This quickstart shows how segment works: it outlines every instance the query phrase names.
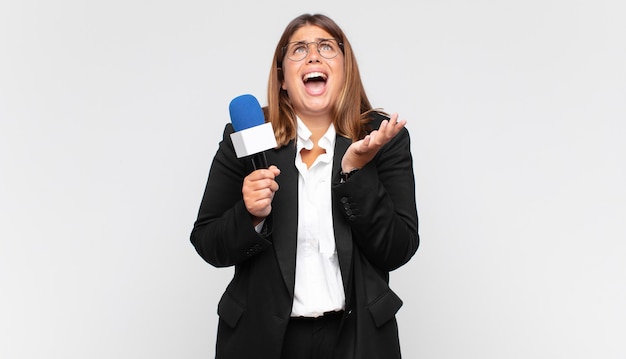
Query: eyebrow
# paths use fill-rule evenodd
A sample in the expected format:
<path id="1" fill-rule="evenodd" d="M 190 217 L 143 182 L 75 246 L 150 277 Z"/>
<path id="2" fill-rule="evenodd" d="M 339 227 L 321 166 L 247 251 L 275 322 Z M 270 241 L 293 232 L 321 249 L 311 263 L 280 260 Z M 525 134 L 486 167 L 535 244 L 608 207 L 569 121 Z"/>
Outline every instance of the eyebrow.
<path id="1" fill-rule="evenodd" d="M 289 42 L 288 44 L 301 43 L 314 42 L 318 42 L 326 40 L 337 40 L 333 38 L 316 38 L 315 41 L 298 40 Z"/>

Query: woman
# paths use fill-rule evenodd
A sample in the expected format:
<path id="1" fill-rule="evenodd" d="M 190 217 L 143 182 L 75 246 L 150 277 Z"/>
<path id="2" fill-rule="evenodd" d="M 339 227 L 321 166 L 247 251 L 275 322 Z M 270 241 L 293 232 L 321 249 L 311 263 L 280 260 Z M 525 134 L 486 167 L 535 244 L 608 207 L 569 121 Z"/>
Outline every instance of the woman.
<path id="1" fill-rule="evenodd" d="M 202 258 L 215 267 L 235 266 L 235 272 L 218 305 L 219 322 L 216 351 L 216 358 L 401 358 L 395 314 L 403 303 L 388 286 L 389 272 L 405 264 L 416 252 L 419 242 L 415 191 L 409 135 L 404 122 L 372 108 L 366 95 L 350 43 L 336 23 L 326 16 L 304 14 L 294 19 L 286 28 L 276 47 L 268 84 L 268 105 L 263 109 L 266 120 L 272 123 L 278 147 L 266 153 L 270 168 L 254 170 L 249 159 L 237 159 L 230 138 L 233 128 L 228 123 L 212 164 L 205 192 L 191 236 L 191 241 Z"/>

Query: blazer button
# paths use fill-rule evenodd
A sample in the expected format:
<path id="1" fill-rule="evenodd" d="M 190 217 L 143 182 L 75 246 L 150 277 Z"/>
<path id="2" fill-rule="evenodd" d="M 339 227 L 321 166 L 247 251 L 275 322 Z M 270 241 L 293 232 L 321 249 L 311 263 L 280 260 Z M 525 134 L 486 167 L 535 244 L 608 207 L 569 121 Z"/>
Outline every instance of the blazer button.
<path id="1" fill-rule="evenodd" d="M 340 199 L 341 203 L 345 203 L 344 204 L 348 202 L 348 198 L 347 197 L 343 197 Z"/>

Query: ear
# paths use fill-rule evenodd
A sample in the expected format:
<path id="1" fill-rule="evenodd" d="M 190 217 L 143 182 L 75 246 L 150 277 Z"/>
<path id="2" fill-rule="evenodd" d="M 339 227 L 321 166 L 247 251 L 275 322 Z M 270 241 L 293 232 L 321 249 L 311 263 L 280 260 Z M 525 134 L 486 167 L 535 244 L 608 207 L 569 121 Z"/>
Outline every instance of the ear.
<path id="1" fill-rule="evenodd" d="M 281 75 L 280 74 L 279 78 L 282 78 L 281 83 L 281 88 L 282 90 L 286 90 L 286 85 L 284 79 L 285 78 Z M 278 72 L 282 72 L 282 68 L 281 67 L 277 67 L 277 70 Z"/>

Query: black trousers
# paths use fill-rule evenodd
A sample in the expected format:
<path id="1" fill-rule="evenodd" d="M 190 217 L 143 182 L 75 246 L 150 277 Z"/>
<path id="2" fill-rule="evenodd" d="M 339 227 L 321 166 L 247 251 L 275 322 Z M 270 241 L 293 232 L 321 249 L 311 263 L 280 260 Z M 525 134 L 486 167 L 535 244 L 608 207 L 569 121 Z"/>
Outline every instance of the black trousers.
<path id="1" fill-rule="evenodd" d="M 341 319 L 343 315 L 343 311 L 326 313 L 322 316 L 317 318 L 297 317 L 291 318 L 289 322 L 284 340 L 281 359 L 331 359 L 339 332 Z"/>

